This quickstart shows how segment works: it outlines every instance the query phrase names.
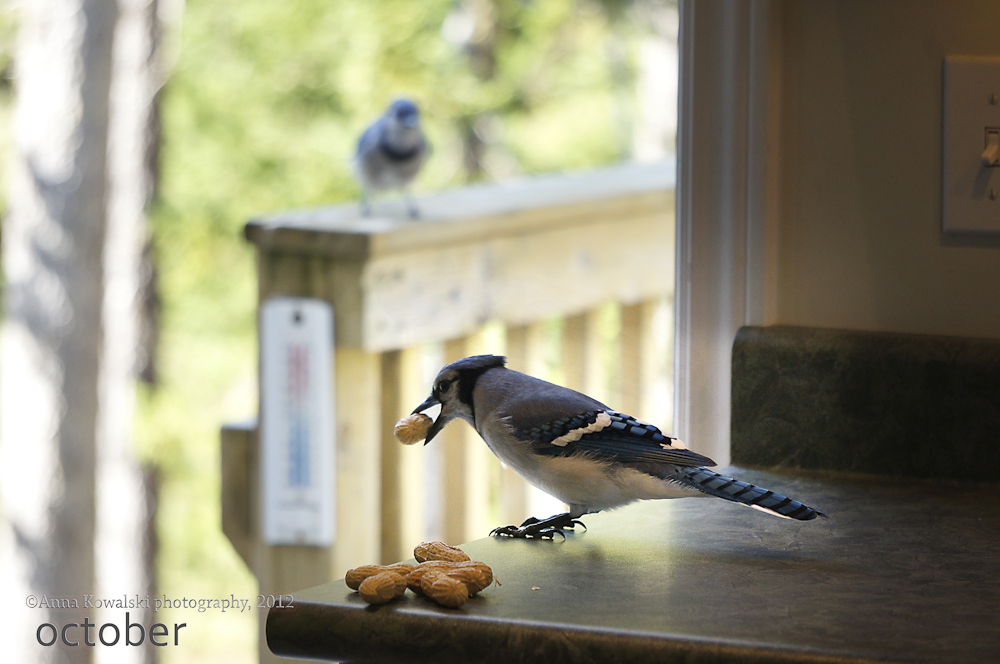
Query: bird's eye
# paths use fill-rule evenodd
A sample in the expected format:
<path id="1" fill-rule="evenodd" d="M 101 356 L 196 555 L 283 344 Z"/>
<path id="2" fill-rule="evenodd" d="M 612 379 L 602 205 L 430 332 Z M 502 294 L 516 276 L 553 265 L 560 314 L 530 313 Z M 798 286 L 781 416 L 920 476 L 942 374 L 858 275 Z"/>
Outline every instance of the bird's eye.
<path id="1" fill-rule="evenodd" d="M 453 383 L 453 379 L 446 379 L 438 382 L 438 387 L 439 391 L 444 392 L 448 390 Z"/>

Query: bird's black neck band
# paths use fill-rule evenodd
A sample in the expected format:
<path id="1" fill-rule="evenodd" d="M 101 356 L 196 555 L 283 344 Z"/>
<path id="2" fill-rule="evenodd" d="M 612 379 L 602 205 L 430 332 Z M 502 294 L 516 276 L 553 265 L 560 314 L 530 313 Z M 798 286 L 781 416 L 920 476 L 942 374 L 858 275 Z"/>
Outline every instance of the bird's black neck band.
<path id="1" fill-rule="evenodd" d="M 459 382 L 459 400 L 463 403 L 468 405 L 472 419 L 473 426 L 478 432 L 473 394 L 475 386 L 482 374 L 494 367 L 481 367 L 479 368 L 463 370 L 461 378 Z"/>
<path id="2" fill-rule="evenodd" d="M 391 161 L 402 162 L 411 159 L 419 153 L 422 147 L 419 143 L 410 149 L 402 150 L 397 149 L 387 144 L 383 137 L 379 142 L 379 148 Z"/>

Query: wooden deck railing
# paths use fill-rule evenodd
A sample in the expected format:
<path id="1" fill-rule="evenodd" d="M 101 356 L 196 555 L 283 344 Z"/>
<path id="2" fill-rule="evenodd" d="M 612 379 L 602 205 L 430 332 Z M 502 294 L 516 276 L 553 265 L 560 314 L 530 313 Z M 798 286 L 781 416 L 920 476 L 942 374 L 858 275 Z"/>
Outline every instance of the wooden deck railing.
<path id="1" fill-rule="evenodd" d="M 429 446 L 404 447 L 393 440 L 392 425 L 425 398 L 435 373 L 443 364 L 468 355 L 488 352 L 508 355 L 508 366 L 584 391 L 612 406 L 669 428 L 672 408 L 671 369 L 674 236 L 673 164 L 623 166 L 589 173 L 530 179 L 507 184 L 469 187 L 420 199 L 421 220 L 404 219 L 402 207 L 389 200 L 369 218 L 360 218 L 354 205 L 261 217 L 246 224 L 246 236 L 258 249 L 259 301 L 282 295 L 320 298 L 333 305 L 335 322 L 336 539 L 332 547 L 266 546 L 259 539 L 257 423 L 224 426 L 222 433 L 223 530 L 260 582 L 261 593 L 289 592 L 339 578 L 353 565 L 409 558 L 414 544 L 432 537 L 456 544 L 485 536 L 492 527 L 557 512 L 560 508 L 498 463 L 475 433 L 461 422 L 450 426 Z"/>

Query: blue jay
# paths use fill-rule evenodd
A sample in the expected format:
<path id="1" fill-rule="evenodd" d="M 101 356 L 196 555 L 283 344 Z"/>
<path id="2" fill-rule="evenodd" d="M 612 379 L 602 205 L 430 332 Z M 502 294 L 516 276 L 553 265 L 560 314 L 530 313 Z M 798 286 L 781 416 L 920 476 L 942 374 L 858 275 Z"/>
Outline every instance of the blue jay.
<path id="1" fill-rule="evenodd" d="M 461 418 L 473 426 L 494 454 L 533 485 L 568 504 L 571 511 L 542 520 L 530 518 L 520 525 L 495 528 L 493 535 L 521 538 L 550 538 L 581 523 L 578 519 L 586 514 L 614 508 L 639 500 L 703 496 L 716 496 L 785 518 L 808 521 L 824 514 L 793 499 L 705 469 L 716 462 L 684 448 L 677 439 L 662 433 L 657 427 L 611 409 L 584 394 L 505 368 L 506 358 L 492 355 L 469 356 L 444 367 L 437 376 L 430 396 L 412 412 L 420 413 L 439 403 L 442 410 L 426 432 L 425 445 L 450 421 Z"/>
<path id="2" fill-rule="evenodd" d="M 393 102 L 381 117 L 368 127 L 359 139 L 355 162 L 356 172 L 363 189 L 361 208 L 362 214 L 367 217 L 370 213 L 370 198 L 373 192 L 391 189 L 402 189 L 406 198 L 409 215 L 415 219 L 420 214 L 413 202 L 405 192 L 418 173 L 427 155 L 428 150 L 426 141 L 420 126 L 419 110 L 413 102 L 405 99 L 400 99 Z"/>

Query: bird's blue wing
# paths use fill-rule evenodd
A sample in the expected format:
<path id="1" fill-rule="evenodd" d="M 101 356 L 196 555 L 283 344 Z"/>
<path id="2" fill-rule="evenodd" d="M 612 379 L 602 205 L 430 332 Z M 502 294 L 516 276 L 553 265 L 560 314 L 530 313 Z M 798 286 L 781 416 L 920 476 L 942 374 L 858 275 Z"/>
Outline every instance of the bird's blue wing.
<path id="1" fill-rule="evenodd" d="M 667 463 L 679 466 L 715 466 L 715 462 L 709 458 L 681 447 L 677 439 L 664 434 L 654 425 L 642 422 L 630 416 L 612 410 L 592 410 L 575 416 L 558 418 L 528 431 L 527 437 L 532 448 L 537 454 L 549 456 L 569 456 L 582 454 L 624 463 Z"/>

